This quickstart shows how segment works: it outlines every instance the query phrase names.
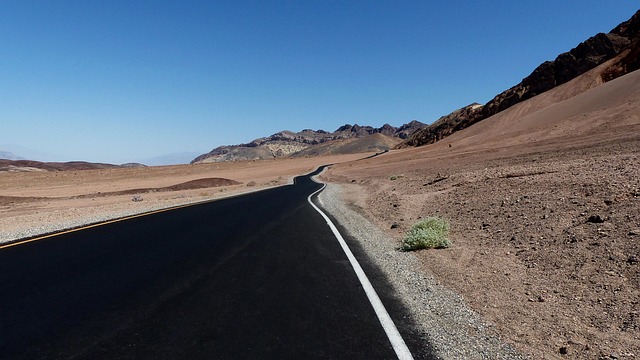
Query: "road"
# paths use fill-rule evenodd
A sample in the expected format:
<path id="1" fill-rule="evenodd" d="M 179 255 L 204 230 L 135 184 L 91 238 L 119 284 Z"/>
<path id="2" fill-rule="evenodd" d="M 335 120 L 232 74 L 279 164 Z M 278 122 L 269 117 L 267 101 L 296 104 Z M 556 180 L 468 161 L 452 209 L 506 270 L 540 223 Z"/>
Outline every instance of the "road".
<path id="1" fill-rule="evenodd" d="M 245 195 L 133 218 L 0 249 L 0 357 L 7 359 L 311 359 L 398 359 L 344 252 L 323 218 L 307 201 L 307 196 L 321 187 L 307 176 L 296 178 L 296 184 Z M 405 313 L 384 283 L 384 279 L 378 279 L 382 300 L 387 306 L 415 359 L 424 357 L 422 339 L 414 333 Z M 365 270 L 373 268 L 363 258 Z"/>

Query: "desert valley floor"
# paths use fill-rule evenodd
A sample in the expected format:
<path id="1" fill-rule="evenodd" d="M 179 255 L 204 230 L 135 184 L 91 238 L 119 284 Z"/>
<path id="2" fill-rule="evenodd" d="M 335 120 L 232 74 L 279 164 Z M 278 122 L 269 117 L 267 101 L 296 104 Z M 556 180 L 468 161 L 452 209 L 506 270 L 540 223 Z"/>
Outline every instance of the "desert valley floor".
<path id="1" fill-rule="evenodd" d="M 293 175 L 307 172 L 319 164 L 341 162 L 323 175 L 323 179 L 339 183 L 346 189 L 344 201 L 385 231 L 390 242 L 399 244 L 404 232 L 420 217 L 438 215 L 451 221 L 453 247 L 405 254 L 420 259 L 423 271 L 463 296 L 466 302 L 498 330 L 508 342 L 534 358 L 560 356 L 560 348 L 577 358 L 615 355 L 621 358 L 633 358 L 640 350 L 640 315 L 637 310 L 640 297 L 640 151 L 640 136 L 634 135 L 590 145 L 578 144 L 567 148 L 556 142 L 466 153 L 449 148 L 450 154 L 422 152 L 417 158 L 414 150 L 392 152 L 371 160 L 351 161 L 363 155 L 343 157 L 227 164 L 210 164 L 155 168 L 0 174 L 2 208 L 0 226 L 5 240 L 13 234 L 31 234 L 34 230 L 49 231 L 66 224 L 75 224 L 224 195 L 285 183 Z M 204 178 L 225 178 L 242 182 L 238 185 L 188 190 L 150 191 L 140 194 L 144 201 L 134 202 L 131 194 L 116 194 L 125 189 L 159 188 Z M 397 160 L 405 158 L 409 165 Z"/>
<path id="2" fill-rule="evenodd" d="M 505 341 L 532 358 L 553 358 L 634 359 L 640 357 L 640 172 L 640 72 L 636 72 L 561 101 L 548 100 L 577 85 L 569 83 L 509 109 L 434 144 L 416 148 L 394 150 L 371 159 L 359 160 L 370 153 L 307 158 L 106 170 L 0 172 L 0 238 L 5 241 L 156 209 L 285 184 L 295 175 L 307 173 L 322 164 L 335 164 L 320 177 L 343 188 L 342 202 L 358 212 L 386 234 L 383 240 L 398 248 L 405 231 L 421 217 L 438 215 L 451 222 L 451 248 L 401 254 L 421 263 L 420 271 L 460 294 L 468 305 L 488 322 Z"/>

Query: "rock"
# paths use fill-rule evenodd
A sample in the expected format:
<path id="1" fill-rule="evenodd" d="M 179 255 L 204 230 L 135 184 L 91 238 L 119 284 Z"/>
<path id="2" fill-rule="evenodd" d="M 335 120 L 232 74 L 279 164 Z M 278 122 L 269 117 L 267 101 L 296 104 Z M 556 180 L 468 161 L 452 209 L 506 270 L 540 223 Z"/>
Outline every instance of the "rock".
<path id="1" fill-rule="evenodd" d="M 233 145 L 220 146 L 205 154 L 199 156 L 192 160 L 191 164 L 200 163 L 268 159 L 292 156 L 317 156 L 327 150 L 317 145 L 328 143 L 338 144 L 341 140 L 366 138 L 372 135 L 380 135 L 384 138 L 396 138 L 405 139 L 415 131 L 428 126 L 415 120 L 398 128 L 386 124 L 379 128 L 369 126 L 345 125 L 332 132 L 321 130 L 306 129 L 299 132 L 283 131 L 268 136 L 255 139 L 249 143 Z M 385 141 L 378 141 L 381 137 L 376 137 L 372 143 L 367 143 L 367 151 L 373 151 L 386 152 L 392 144 Z M 343 151 L 354 151 L 351 149 L 343 148 Z"/>
<path id="2" fill-rule="evenodd" d="M 635 236 L 640 235 L 640 229 L 635 229 L 630 231 L 629 231 L 628 235 L 633 236 Z"/>
<path id="3" fill-rule="evenodd" d="M 587 220 L 587 222 L 592 223 L 604 223 L 605 220 L 598 214 L 593 214 L 595 215 L 591 215 Z"/>
<path id="4" fill-rule="evenodd" d="M 628 256 L 628 257 L 626 262 L 631 265 L 635 265 L 636 264 L 640 261 L 637 256 L 633 255 Z"/>
<path id="5" fill-rule="evenodd" d="M 395 229 L 399 227 L 399 224 L 397 222 L 393 222 L 390 228 L 391 229 Z"/>

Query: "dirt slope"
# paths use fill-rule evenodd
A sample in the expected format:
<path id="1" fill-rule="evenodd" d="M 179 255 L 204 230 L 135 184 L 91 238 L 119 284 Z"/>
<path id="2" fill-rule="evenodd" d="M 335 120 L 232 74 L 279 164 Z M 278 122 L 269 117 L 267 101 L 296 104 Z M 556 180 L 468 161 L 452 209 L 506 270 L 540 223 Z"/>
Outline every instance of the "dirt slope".
<path id="1" fill-rule="evenodd" d="M 555 60 L 544 62 L 518 84 L 511 88 L 497 95 L 490 101 L 484 105 L 463 108 L 455 111 L 429 126 L 412 134 L 400 147 L 417 146 L 433 143 L 459 131 L 499 113 L 515 105 L 551 90 L 576 78 L 595 68 L 600 67 L 599 71 L 596 75 L 599 82 L 592 85 L 611 80 L 637 70 L 640 66 L 638 58 L 640 51 L 640 10 L 627 21 L 620 24 L 608 34 L 600 33 L 588 39 L 570 51 L 559 55 Z M 585 91 L 585 87 L 575 87 L 575 91 Z M 605 63 L 609 65 L 605 67 L 599 66 Z"/>
<path id="2" fill-rule="evenodd" d="M 451 221 L 453 246 L 449 249 L 422 251 L 415 254 L 422 262 L 424 271 L 435 276 L 438 281 L 463 295 L 467 303 L 494 325 L 503 336 L 534 359 L 636 359 L 640 354 L 640 142 L 640 72 L 637 71 L 581 93 L 575 89 L 593 80 L 581 78 L 526 101 L 457 133 L 440 142 L 418 148 L 398 150 L 364 161 L 332 167 L 324 178 L 344 185 L 347 202 L 388 233 L 389 241 L 399 244 L 405 232 L 421 217 L 437 215 Z"/>
<path id="3" fill-rule="evenodd" d="M 539 141 L 546 141 L 568 137 L 567 141 L 583 141 L 584 137 L 598 136 L 603 140 L 610 136 L 616 137 L 631 133 L 640 122 L 640 70 L 558 103 L 553 103 L 553 99 L 562 98 L 562 94 L 570 93 L 574 84 L 566 84 L 560 88 L 509 109 L 448 138 L 447 143 L 476 149 L 481 148 L 492 148 Z M 541 110 L 530 111 L 537 108 Z"/>

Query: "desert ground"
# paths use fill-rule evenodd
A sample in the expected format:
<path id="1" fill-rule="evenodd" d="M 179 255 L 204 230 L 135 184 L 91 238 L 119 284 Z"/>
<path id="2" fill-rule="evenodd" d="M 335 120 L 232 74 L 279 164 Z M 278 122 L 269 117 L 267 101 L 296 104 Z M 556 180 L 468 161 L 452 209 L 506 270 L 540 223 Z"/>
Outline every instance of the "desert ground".
<path id="1" fill-rule="evenodd" d="M 326 181 L 343 184 L 346 202 L 386 232 L 389 239 L 399 247 L 405 232 L 421 217 L 438 216 L 450 221 L 452 246 L 446 249 L 422 250 L 412 254 L 420 259 L 423 271 L 463 296 L 466 302 L 496 328 L 505 339 L 531 358 L 614 359 L 635 359 L 640 357 L 640 113 L 640 73 L 636 73 L 557 103 L 548 101 L 555 93 L 544 94 L 475 125 L 437 143 L 419 148 L 394 151 L 372 159 L 333 166 L 322 176 Z M 546 101 L 554 105 L 541 106 Z"/>
<path id="2" fill-rule="evenodd" d="M 337 163 L 361 158 L 370 154 L 357 154 L 291 159 L 287 159 L 154 167 L 67 171 L 16 171 L 0 172 L 0 243 L 96 222 L 179 205 L 215 199 L 286 184 L 295 176 L 311 172 L 320 165 Z"/>

